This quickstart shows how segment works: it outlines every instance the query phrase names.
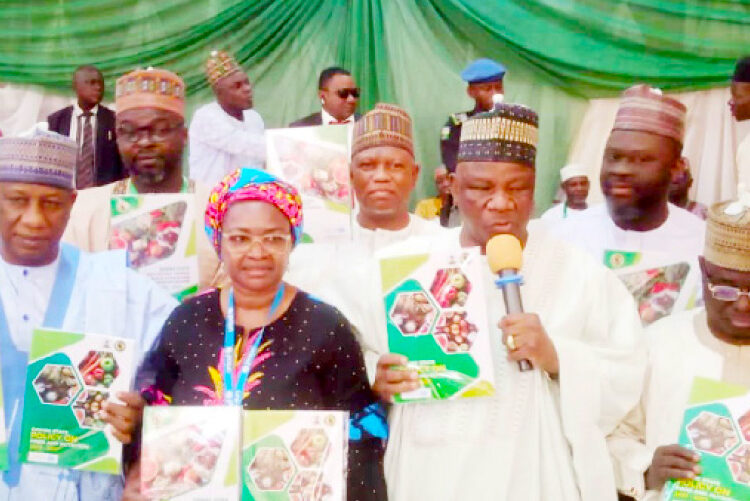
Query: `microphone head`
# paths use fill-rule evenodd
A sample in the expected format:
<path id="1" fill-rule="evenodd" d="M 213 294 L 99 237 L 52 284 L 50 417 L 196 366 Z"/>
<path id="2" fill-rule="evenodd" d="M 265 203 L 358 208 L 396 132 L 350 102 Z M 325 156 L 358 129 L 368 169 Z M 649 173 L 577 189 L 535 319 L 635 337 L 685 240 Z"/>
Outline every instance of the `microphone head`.
<path id="1" fill-rule="evenodd" d="M 521 269 L 522 263 L 522 246 L 520 240 L 512 234 L 499 234 L 492 237 L 486 244 L 486 254 L 489 266 L 493 274 L 498 274 L 501 270 L 510 269 L 517 270 Z"/>

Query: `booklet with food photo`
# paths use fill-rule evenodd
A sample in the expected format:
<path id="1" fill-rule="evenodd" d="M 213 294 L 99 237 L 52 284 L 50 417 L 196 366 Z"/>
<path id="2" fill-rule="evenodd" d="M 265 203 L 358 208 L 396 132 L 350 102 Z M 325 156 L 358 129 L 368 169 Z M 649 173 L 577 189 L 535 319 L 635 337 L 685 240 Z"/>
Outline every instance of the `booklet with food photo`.
<path id="1" fill-rule="evenodd" d="M 721 501 L 750 499 L 750 389 L 740 386 L 702 378 L 695 378 L 681 427 L 679 444 L 699 453 L 702 474 L 693 479 L 670 480 L 665 487 L 663 497 L 664 501 Z"/>
<path id="2" fill-rule="evenodd" d="M 647 325 L 673 313 L 699 306 L 700 300 L 700 273 L 697 260 L 688 261 L 678 260 L 663 253 L 647 253 L 613 250 L 606 250 L 604 256 L 604 264 L 618 275 L 635 299 L 643 324 Z"/>
<path id="3" fill-rule="evenodd" d="M 243 415 L 242 462 L 243 500 L 268 501 L 345 501 L 348 440 L 348 413 L 340 411 L 322 411 L 300 410 L 296 411 L 245 411 Z"/>
<path id="4" fill-rule="evenodd" d="M 379 262 L 386 330 L 390 352 L 405 355 L 409 360 L 408 367 L 419 371 L 421 387 L 413 391 L 396 395 L 395 402 L 429 401 L 493 395 L 494 391 L 494 378 L 480 256 L 479 248 L 468 248 L 452 252 L 448 251 L 425 254 L 384 257 Z"/>
<path id="5" fill-rule="evenodd" d="M 122 444 L 112 434 L 110 426 L 103 421 L 103 403 L 108 400 L 117 401 L 116 394 L 130 389 L 134 368 L 134 340 L 46 329 L 37 329 L 33 332 L 26 377 L 19 453 L 21 461 L 112 474 L 120 474 Z"/>
<path id="6" fill-rule="evenodd" d="M 237 406 L 151 406 L 145 408 L 143 422 L 143 439 L 141 453 L 141 494 L 148 499 L 184 501 L 238 501 L 240 497 L 240 463 L 239 458 L 240 444 L 241 408 Z"/>
<path id="7" fill-rule="evenodd" d="M 144 195 L 113 195 L 111 199 L 111 213 L 109 249 L 126 249 L 129 267 L 151 278 L 159 285 L 180 300 L 198 291 L 198 259 L 196 247 L 195 198 L 193 194 L 185 193 L 172 194 Z"/>
<path id="8" fill-rule="evenodd" d="M 351 126 L 339 125 L 335 126 L 316 126 L 266 130 L 267 154 L 266 167 L 269 172 L 280 177 L 297 188 L 301 195 L 305 209 L 305 232 L 303 242 L 325 243 L 350 240 L 352 233 L 352 213 L 353 201 L 350 183 L 350 144 Z"/>

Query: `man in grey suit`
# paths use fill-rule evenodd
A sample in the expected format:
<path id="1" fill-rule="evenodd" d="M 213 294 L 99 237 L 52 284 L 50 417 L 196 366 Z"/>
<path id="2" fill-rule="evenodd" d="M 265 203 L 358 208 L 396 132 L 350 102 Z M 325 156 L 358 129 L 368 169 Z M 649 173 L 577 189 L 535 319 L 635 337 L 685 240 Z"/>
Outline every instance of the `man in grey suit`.
<path id="1" fill-rule="evenodd" d="M 126 177 L 117 146 L 115 130 L 115 113 L 101 104 L 105 86 L 102 74 L 95 66 L 85 65 L 76 69 L 73 78 L 73 86 L 78 100 L 74 104 L 53 113 L 47 117 L 48 129 L 71 138 L 78 143 L 78 157 L 76 175 L 76 189 L 82 189 L 107 184 Z"/>
<path id="2" fill-rule="evenodd" d="M 339 67 L 331 67 L 323 70 L 319 78 L 318 93 L 322 107 L 321 111 L 313 113 L 290 124 L 289 127 L 293 127 L 352 123 L 359 118 L 359 114 L 355 112 L 359 101 L 360 91 L 356 85 L 349 71 Z"/>

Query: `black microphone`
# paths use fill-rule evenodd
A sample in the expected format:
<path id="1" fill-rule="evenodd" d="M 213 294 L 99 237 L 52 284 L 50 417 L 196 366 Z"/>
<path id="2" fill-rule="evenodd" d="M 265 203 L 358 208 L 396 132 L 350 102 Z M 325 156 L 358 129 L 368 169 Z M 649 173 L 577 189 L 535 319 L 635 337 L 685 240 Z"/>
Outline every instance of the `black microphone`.
<path id="1" fill-rule="evenodd" d="M 518 271 L 522 264 L 522 247 L 519 239 L 510 234 L 500 234 L 492 237 L 486 244 L 486 254 L 489 266 L 492 272 L 499 276 L 495 283 L 502 291 L 507 314 L 524 313 L 520 291 L 520 286 L 522 282 L 522 278 Z M 524 371 L 533 370 L 530 360 L 522 359 L 519 363 L 519 370 Z M 513 350 L 513 345 L 508 347 Z"/>

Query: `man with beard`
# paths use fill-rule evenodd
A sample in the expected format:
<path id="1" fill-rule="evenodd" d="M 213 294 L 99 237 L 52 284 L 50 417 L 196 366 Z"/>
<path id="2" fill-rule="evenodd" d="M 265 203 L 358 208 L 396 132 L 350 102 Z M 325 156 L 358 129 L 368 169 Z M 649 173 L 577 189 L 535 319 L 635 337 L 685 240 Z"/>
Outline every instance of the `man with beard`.
<path id="1" fill-rule="evenodd" d="M 705 228 L 704 222 L 693 214 L 668 202 L 669 189 L 673 178 L 683 167 L 681 155 L 684 132 L 686 109 L 683 104 L 646 85 L 635 85 L 624 92 L 604 154 L 600 180 L 606 203 L 589 209 L 577 217 L 560 225 L 560 235 L 588 251 L 598 260 L 604 260 L 606 251 L 657 252 L 670 255 L 675 260 L 695 262 L 701 250 Z"/>
<path id="2" fill-rule="evenodd" d="M 573 217 L 588 207 L 587 202 L 588 192 L 589 194 L 590 183 L 584 167 L 578 164 L 568 164 L 560 170 L 561 186 L 565 196 L 563 202 L 554 206 L 546 211 L 541 217 L 541 219 L 551 221 L 556 221 Z"/>
<path id="3" fill-rule="evenodd" d="M 640 325 L 630 295 L 615 276 L 584 253 L 553 237 L 542 224 L 529 225 L 533 204 L 538 119 L 535 112 L 521 105 L 502 104 L 490 112 L 476 115 L 463 124 L 456 171 L 452 178 L 452 194 L 461 212 L 463 224 L 437 238 L 415 238 L 382 250 L 379 256 L 403 255 L 478 246 L 483 254 L 487 243 L 496 234 L 512 234 L 524 245 L 521 289 L 527 313 L 506 314 L 501 294 L 487 265 L 484 277 L 495 385 L 495 395 L 438 402 L 395 405 L 390 408 L 390 435 L 386 460 L 386 477 L 391 501 L 422 499 L 440 500 L 571 500 L 600 501 L 617 499 L 605 438 L 637 400 L 644 370 Z M 396 393 L 418 389 L 417 373 L 405 367 L 407 360 L 402 355 L 388 354 L 386 335 L 375 315 L 382 315 L 380 293 L 367 304 L 363 300 L 360 315 L 372 314 L 364 335 L 380 354 L 373 387 L 387 402 Z M 374 291 L 380 290 L 378 273 L 373 273 L 368 285 Z M 517 360 L 529 359 L 534 370 L 520 371 Z"/>
<path id="4" fill-rule="evenodd" d="M 323 70 L 319 76 L 318 94 L 321 104 L 321 110 L 291 123 L 289 127 L 313 126 L 322 125 L 340 125 L 352 123 L 359 119 L 356 109 L 359 101 L 360 91 L 349 71 L 339 67 L 331 67 Z"/>
<path id="5" fill-rule="evenodd" d="M 652 325 L 647 331 L 647 343 L 649 347 L 649 366 L 646 386 L 640 403 L 609 441 L 617 467 L 618 489 L 637 499 L 659 499 L 658 493 L 669 479 L 692 479 L 701 473 L 698 454 L 676 444 L 694 377 L 702 377 L 750 387 L 750 193 L 740 193 L 740 200 L 715 204 L 708 213 L 705 247 L 700 262 L 705 307 L 670 316 Z"/>
<path id="6" fill-rule="evenodd" d="M 212 187 L 228 174 L 241 167 L 252 167 L 263 168 L 266 156 L 265 149 L 264 123 L 259 113 L 253 109 L 253 89 L 247 75 L 232 56 L 223 51 L 213 51 L 205 64 L 206 75 L 217 100 L 202 106 L 195 111 L 189 129 L 189 155 L 190 177 Z"/>
<path id="7" fill-rule="evenodd" d="M 130 174 L 128 178 L 100 187 L 81 191 L 74 206 L 64 239 L 88 251 L 101 251 L 109 248 L 111 203 L 112 195 L 143 194 L 192 193 L 195 197 L 195 233 L 199 266 L 199 290 L 214 283 L 219 267 L 218 257 L 204 233 L 202 216 L 211 189 L 185 177 L 182 168 L 182 155 L 188 133 L 184 126 L 184 83 L 180 77 L 169 71 L 159 69 L 135 70 L 118 79 L 116 95 L 118 144 L 123 161 Z"/>
<path id="8" fill-rule="evenodd" d="M 76 69 L 73 78 L 73 87 L 76 94 L 76 103 L 53 113 L 47 119 L 49 130 L 68 136 L 78 144 L 78 151 L 76 175 L 76 188 L 81 189 L 102 185 L 124 178 L 125 174 L 117 147 L 115 129 L 115 113 L 101 104 L 105 87 L 102 73 L 95 66 L 85 65 Z"/>

